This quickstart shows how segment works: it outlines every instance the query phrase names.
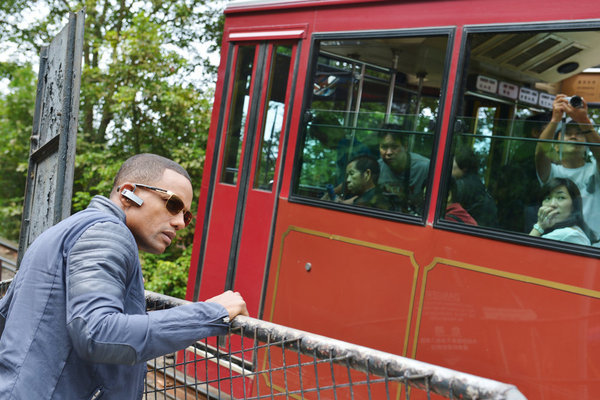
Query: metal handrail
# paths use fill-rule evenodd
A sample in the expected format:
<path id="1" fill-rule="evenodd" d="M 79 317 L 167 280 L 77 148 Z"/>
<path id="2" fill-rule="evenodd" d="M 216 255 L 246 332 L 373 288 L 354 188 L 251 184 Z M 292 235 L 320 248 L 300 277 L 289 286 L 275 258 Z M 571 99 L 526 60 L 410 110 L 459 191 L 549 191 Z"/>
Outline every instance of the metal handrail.
<path id="1" fill-rule="evenodd" d="M 0 264 L 4 270 L 5 269 L 6 269 L 14 273 L 16 273 L 16 262 L 10 259 L 0 256 Z M 8 264 L 8 266 L 6 265 L 4 264 Z"/>
<path id="2" fill-rule="evenodd" d="M 348 365 L 356 370 L 401 381 L 409 386 L 435 393 L 447 398 L 466 399 L 476 399 L 519 400 L 526 399 L 515 386 L 396 355 L 322 336 L 246 316 L 238 316 L 231 323 L 230 333 L 267 343 L 277 343 L 288 349 L 297 351 L 308 356 L 337 361 L 342 365 Z M 146 291 L 147 302 L 167 308 L 190 303 L 187 301 Z"/>
<path id="3" fill-rule="evenodd" d="M 0 238 L 0 246 L 8 248 L 8 249 L 16 252 L 18 249 L 17 245 L 15 244 L 14 243 L 2 238 Z"/>
<path id="4" fill-rule="evenodd" d="M 249 338 L 255 341 L 273 344 L 313 357 L 326 360 L 372 375 L 380 376 L 391 381 L 400 381 L 406 385 L 437 394 L 450 399 L 507 400 L 527 400 L 515 386 L 392 354 L 299 330 L 245 316 L 238 316 L 231 323 L 230 334 Z M 152 292 L 146 291 L 147 309 L 166 309 L 190 303 L 186 301 Z M 11 280 L 0 281 L 0 297 L 6 292 Z M 217 351 L 223 354 L 227 363 L 233 364 L 233 355 L 228 358 L 227 351 L 220 347 Z"/>

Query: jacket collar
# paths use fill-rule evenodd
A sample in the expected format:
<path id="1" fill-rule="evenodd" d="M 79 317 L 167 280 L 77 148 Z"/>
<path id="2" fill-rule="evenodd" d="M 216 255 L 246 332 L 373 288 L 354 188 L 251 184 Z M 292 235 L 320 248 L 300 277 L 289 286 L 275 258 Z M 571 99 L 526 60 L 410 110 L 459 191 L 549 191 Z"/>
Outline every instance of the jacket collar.
<path id="1" fill-rule="evenodd" d="M 88 206 L 88 208 L 94 208 L 111 215 L 117 216 L 115 217 L 119 218 L 124 224 L 126 221 L 126 217 L 124 211 L 117 206 L 113 201 L 103 196 L 97 195 L 93 197 Z"/>

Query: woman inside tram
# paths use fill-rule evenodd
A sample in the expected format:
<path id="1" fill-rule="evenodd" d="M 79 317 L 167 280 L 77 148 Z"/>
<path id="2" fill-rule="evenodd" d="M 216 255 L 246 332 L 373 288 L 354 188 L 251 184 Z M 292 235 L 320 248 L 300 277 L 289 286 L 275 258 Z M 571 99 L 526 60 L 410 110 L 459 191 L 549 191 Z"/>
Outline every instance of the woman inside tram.
<path id="1" fill-rule="evenodd" d="M 537 221 L 528 235 L 579 244 L 590 245 L 593 235 L 584 220 L 582 210 L 582 200 L 579 189 L 572 180 L 565 178 L 554 178 L 544 185 L 541 191 L 542 202 L 537 214 Z"/>

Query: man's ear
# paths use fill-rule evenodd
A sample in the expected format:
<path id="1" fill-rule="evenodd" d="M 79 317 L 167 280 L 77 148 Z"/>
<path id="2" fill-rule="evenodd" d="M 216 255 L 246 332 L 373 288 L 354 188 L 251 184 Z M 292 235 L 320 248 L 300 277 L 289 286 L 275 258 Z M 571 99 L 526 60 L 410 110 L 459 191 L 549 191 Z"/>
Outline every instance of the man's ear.
<path id="1" fill-rule="evenodd" d="M 139 207 L 143 204 L 143 199 L 142 199 L 134 193 L 135 189 L 136 189 L 135 185 L 126 183 L 118 187 L 117 190 L 121 195 L 120 199 L 124 206 L 130 206 L 132 202 Z"/>
<path id="2" fill-rule="evenodd" d="M 372 173 L 370 169 L 366 169 L 364 173 L 365 175 L 366 180 L 368 181 L 372 180 Z"/>

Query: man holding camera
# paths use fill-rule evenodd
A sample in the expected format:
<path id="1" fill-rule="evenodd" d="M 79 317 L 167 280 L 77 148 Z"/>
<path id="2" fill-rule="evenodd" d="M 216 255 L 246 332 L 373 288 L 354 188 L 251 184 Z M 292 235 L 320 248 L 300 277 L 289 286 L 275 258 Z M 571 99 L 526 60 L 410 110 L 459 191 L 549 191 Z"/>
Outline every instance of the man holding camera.
<path id="1" fill-rule="evenodd" d="M 584 218 L 598 240 L 600 236 L 600 137 L 588 115 L 588 106 L 584 99 L 578 96 L 567 97 L 563 94 L 558 94 L 554 100 L 551 120 L 541 133 L 539 140 L 553 140 L 558 135 L 562 143 L 558 144 L 543 142 L 538 142 L 535 152 L 535 163 L 538 176 L 542 184 L 553 178 L 568 178 L 577 184 L 582 196 Z M 593 157 L 589 158 L 587 154 L 588 147 L 585 143 L 593 144 L 589 147 Z"/>

